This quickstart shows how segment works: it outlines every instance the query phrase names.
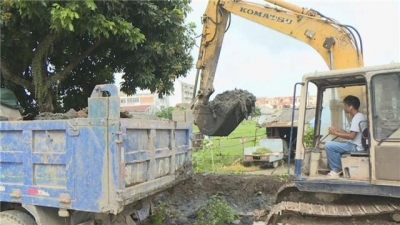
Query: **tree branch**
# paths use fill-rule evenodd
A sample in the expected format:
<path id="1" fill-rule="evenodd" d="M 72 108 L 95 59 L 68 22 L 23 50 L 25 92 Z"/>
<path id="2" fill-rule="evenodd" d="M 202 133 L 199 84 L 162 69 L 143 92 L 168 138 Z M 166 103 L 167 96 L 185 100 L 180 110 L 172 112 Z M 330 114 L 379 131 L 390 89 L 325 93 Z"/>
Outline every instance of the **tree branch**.
<path id="1" fill-rule="evenodd" d="M 96 43 L 92 45 L 84 52 L 71 63 L 63 70 L 61 72 L 57 73 L 49 78 L 49 80 L 48 84 L 52 84 L 56 82 L 58 80 L 62 80 L 66 78 L 71 71 L 77 67 L 82 60 L 83 60 L 89 55 L 102 43 L 102 39 L 101 39 L 96 42 Z"/>
<path id="2" fill-rule="evenodd" d="M 9 70 L 7 62 L 3 59 L 1 59 L 1 64 L 0 68 L 4 78 L 11 81 L 16 84 L 24 87 L 30 91 L 31 92 L 35 91 L 34 90 L 34 87 L 30 81 L 26 80 L 19 76 L 15 74 L 11 74 L 13 73 Z"/>

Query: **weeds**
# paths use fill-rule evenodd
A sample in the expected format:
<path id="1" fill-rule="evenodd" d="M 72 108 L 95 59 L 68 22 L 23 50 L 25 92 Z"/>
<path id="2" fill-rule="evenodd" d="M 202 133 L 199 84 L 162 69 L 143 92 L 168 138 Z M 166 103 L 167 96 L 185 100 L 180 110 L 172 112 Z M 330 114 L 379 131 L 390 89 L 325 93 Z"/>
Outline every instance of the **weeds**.
<path id="1" fill-rule="evenodd" d="M 284 181 L 286 181 L 288 177 L 288 174 L 286 173 L 282 173 L 278 175 L 278 179 L 279 178 L 281 182 Z"/>
<path id="2" fill-rule="evenodd" d="M 235 210 L 231 207 L 229 205 L 224 197 L 216 195 L 212 196 L 211 196 L 210 200 L 202 207 L 196 213 L 197 217 L 195 222 L 194 225 L 218 225 L 224 222 L 230 223 L 230 222 L 234 221 L 237 214 Z"/>
<path id="3" fill-rule="evenodd" d="M 154 215 L 151 216 L 149 222 L 150 225 L 163 225 L 165 220 L 176 216 L 176 212 L 170 211 L 168 208 L 167 204 L 163 202 L 159 202 L 157 209 Z"/>

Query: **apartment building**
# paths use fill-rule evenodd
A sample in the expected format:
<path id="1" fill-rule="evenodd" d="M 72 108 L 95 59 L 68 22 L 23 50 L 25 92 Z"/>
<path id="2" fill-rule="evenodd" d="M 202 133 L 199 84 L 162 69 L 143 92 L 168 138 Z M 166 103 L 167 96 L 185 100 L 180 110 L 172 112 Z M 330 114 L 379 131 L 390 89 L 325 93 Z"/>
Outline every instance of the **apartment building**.
<path id="1" fill-rule="evenodd" d="M 168 96 L 170 106 L 174 106 L 177 104 L 182 103 L 186 103 L 190 104 L 192 100 L 194 91 L 194 85 L 180 81 L 176 81 L 174 84 L 174 91 L 172 95 L 170 96 Z"/>
<path id="2" fill-rule="evenodd" d="M 260 108 L 283 109 L 281 108 L 291 108 L 293 104 L 293 96 L 287 96 L 283 97 L 257 97 L 256 102 L 256 106 Z M 315 107 L 316 105 L 316 96 L 309 96 L 308 101 L 308 106 L 311 107 Z M 300 96 L 296 96 L 295 101 L 295 106 L 299 108 L 300 102 Z"/>
<path id="3" fill-rule="evenodd" d="M 154 93 L 155 94 L 149 93 L 143 93 L 129 96 L 124 93 L 120 92 L 119 94 L 120 98 L 120 106 L 122 110 L 132 111 L 153 114 L 169 106 L 168 98 L 160 98 L 159 99 L 158 94 Z"/>

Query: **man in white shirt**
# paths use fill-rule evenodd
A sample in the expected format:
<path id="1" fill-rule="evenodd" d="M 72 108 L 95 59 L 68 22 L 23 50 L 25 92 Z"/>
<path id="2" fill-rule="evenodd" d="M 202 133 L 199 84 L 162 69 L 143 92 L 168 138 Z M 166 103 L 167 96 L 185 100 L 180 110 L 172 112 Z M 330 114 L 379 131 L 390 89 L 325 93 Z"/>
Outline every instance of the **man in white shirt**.
<path id="1" fill-rule="evenodd" d="M 360 102 L 358 98 L 354 96 L 350 95 L 343 100 L 344 106 L 344 112 L 349 113 L 353 117 L 351 124 L 350 133 L 344 132 L 336 129 L 332 127 L 329 127 L 329 134 L 345 139 L 349 141 L 341 142 L 329 141 L 325 144 L 325 148 L 330 169 L 328 176 L 337 177 L 342 173 L 341 154 L 346 153 L 357 151 L 363 151 L 362 140 L 362 136 L 363 130 L 367 128 L 366 118 L 365 115 L 359 112 Z"/>

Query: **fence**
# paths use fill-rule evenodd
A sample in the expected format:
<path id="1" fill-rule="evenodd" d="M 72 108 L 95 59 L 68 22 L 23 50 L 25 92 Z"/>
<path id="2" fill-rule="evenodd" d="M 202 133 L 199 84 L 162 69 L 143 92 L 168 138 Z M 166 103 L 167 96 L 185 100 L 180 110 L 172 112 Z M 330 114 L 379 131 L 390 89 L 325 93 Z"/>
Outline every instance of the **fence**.
<path id="1" fill-rule="evenodd" d="M 261 135 L 257 135 L 236 137 L 222 137 L 207 139 L 192 139 L 193 143 L 197 143 L 196 147 L 194 147 L 193 160 L 194 165 L 194 169 L 198 172 L 215 171 L 220 169 L 221 167 L 239 164 L 243 158 L 243 150 L 245 147 L 249 147 L 258 145 L 261 138 L 265 137 L 265 134 Z"/>

